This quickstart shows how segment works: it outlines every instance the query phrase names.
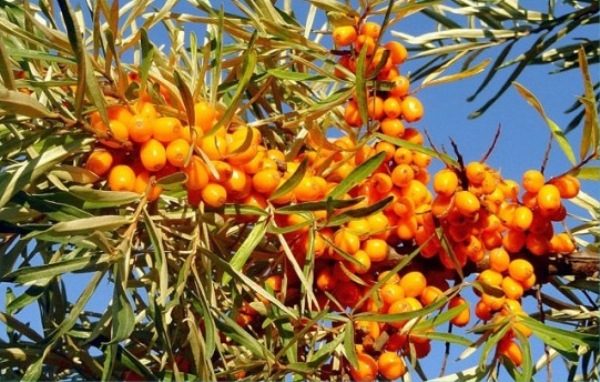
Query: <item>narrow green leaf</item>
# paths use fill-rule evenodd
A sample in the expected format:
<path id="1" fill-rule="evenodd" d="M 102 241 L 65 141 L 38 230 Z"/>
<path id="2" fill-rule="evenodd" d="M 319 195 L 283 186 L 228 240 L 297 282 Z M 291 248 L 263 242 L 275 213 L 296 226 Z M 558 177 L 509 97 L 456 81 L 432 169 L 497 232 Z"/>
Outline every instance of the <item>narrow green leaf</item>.
<path id="1" fill-rule="evenodd" d="M 294 190 L 297 185 L 302 181 L 306 172 L 308 166 L 308 162 L 305 158 L 301 163 L 296 170 L 292 176 L 284 182 L 281 186 L 277 188 L 269 198 L 269 200 L 273 200 L 278 198 Z"/>
<path id="2" fill-rule="evenodd" d="M 352 321 L 348 321 L 345 326 L 344 335 L 344 351 L 346 358 L 354 368 L 358 368 L 358 358 L 356 350 L 355 343 L 354 339 L 355 335 L 354 325 Z"/>
<path id="3" fill-rule="evenodd" d="M 111 340 L 108 344 L 116 344 L 128 338 L 134 330 L 135 322 L 135 317 L 124 287 L 124 279 L 127 275 L 124 275 L 124 265 L 121 261 L 114 265 L 115 280 L 114 285 L 111 314 L 112 312 L 112 317 Z"/>
<path id="4" fill-rule="evenodd" d="M 103 216 L 96 216 L 57 223 L 47 230 L 40 232 L 38 234 L 69 235 L 78 235 L 87 234 L 96 231 L 113 231 L 113 230 L 131 222 L 130 218 L 124 216 L 114 215 L 107 215 Z M 38 232 L 31 235 L 36 236 Z"/>
<path id="5" fill-rule="evenodd" d="M 189 126 L 195 126 L 195 117 L 194 100 L 190 90 L 185 81 L 176 69 L 174 72 L 175 83 L 181 95 L 182 99 L 184 105 L 187 118 L 187 122 Z"/>
<path id="6" fill-rule="evenodd" d="M 53 118 L 57 117 L 57 114 L 50 111 L 43 105 L 34 98 L 15 90 L 0 89 L 0 111 L 5 111 L 9 113 L 26 116 L 33 118 Z"/>
<path id="7" fill-rule="evenodd" d="M 426 154 L 434 158 L 436 158 L 448 165 L 454 167 L 458 167 L 458 162 L 453 158 L 448 155 L 443 153 L 437 152 L 424 146 L 412 143 L 405 140 L 387 135 L 380 133 L 375 133 L 374 136 L 384 141 L 394 144 L 394 145 L 412 150 Z"/>
<path id="8" fill-rule="evenodd" d="M 441 84 L 445 84 L 453 82 L 472 77 L 480 73 L 485 70 L 492 60 L 486 59 L 480 63 L 475 66 L 463 71 L 453 74 L 448 75 L 427 81 L 424 80 L 421 86 L 423 88 Z"/>
<path id="9" fill-rule="evenodd" d="M 267 73 L 276 78 L 284 80 L 299 81 L 313 81 L 320 80 L 324 78 L 323 76 L 311 74 L 309 73 L 292 71 L 283 69 L 279 69 L 268 69 Z"/>
<path id="10" fill-rule="evenodd" d="M 141 195 L 131 192 L 121 192 L 97 190 L 85 187 L 77 186 L 73 186 L 69 190 L 72 195 L 84 201 L 84 209 L 92 209 L 112 207 L 117 207 L 134 202 L 139 201 Z"/>
<path id="11" fill-rule="evenodd" d="M 577 170 L 576 174 L 577 178 L 584 180 L 599 181 L 600 181 L 600 167 L 585 166 Z"/>
<path id="12" fill-rule="evenodd" d="M 343 224 L 351 220 L 357 219 L 371 215 L 381 210 L 387 206 L 394 198 L 393 196 L 389 196 L 381 200 L 376 203 L 366 207 L 349 210 L 340 214 L 334 216 L 326 222 L 326 227 L 338 226 Z"/>
<path id="13" fill-rule="evenodd" d="M 366 64 L 367 48 L 367 44 L 364 44 L 357 59 L 356 70 L 355 86 L 356 90 L 356 97 L 358 105 L 359 113 L 362 123 L 368 125 L 368 109 L 367 104 L 368 100 L 366 80 L 367 72 Z"/>
<path id="14" fill-rule="evenodd" d="M 154 57 L 155 50 L 153 45 L 151 41 L 149 40 L 146 29 L 142 28 L 140 31 L 140 37 L 141 51 L 142 59 L 140 67 L 140 72 L 142 91 L 146 88 L 147 84 L 149 71 L 152 65 Z"/>
<path id="15" fill-rule="evenodd" d="M 252 230 L 231 259 L 229 263 L 234 270 L 239 271 L 241 270 L 254 250 L 263 239 L 267 230 L 267 219 L 262 219 L 255 224 Z M 222 284 L 228 284 L 231 280 L 231 275 L 227 273 L 224 273 L 222 279 Z"/>
<path id="16" fill-rule="evenodd" d="M 342 199 L 329 199 L 329 197 L 326 201 L 314 202 L 308 202 L 288 205 L 288 206 L 281 207 L 276 210 L 277 213 L 287 213 L 300 212 L 319 211 L 326 210 L 333 211 L 337 209 L 342 209 L 350 207 L 358 203 L 364 199 L 363 197 L 358 197 L 360 198 L 355 198 L 346 200 Z"/>
<path id="17" fill-rule="evenodd" d="M 579 64 L 584 81 L 584 97 L 580 99 L 584 107 L 584 124 L 580 149 L 580 158 L 584 159 L 590 149 L 594 153 L 598 153 L 600 137 L 600 125 L 594 90 L 589 70 L 586 54 L 584 49 L 582 46 L 578 53 Z"/>
<path id="18" fill-rule="evenodd" d="M 328 197 L 334 199 L 338 198 L 342 196 L 369 176 L 379 167 L 385 158 L 385 153 L 380 152 L 366 161 L 356 168 L 331 191 L 329 192 Z"/>
<path id="19" fill-rule="evenodd" d="M 10 58 L 6 50 L 5 44 L 3 40 L 3 35 L 4 34 L 0 33 L 0 77 L 4 83 L 4 87 L 9 90 L 16 90 L 15 80 L 11 66 Z"/>
<path id="20" fill-rule="evenodd" d="M 513 84 L 526 101 L 535 108 L 545 121 L 550 129 L 551 132 L 567 158 L 574 165 L 576 161 L 574 152 L 563 132 L 557 124 L 549 118 L 539 101 L 532 92 L 527 89 L 522 85 L 516 82 L 513 83 Z"/>

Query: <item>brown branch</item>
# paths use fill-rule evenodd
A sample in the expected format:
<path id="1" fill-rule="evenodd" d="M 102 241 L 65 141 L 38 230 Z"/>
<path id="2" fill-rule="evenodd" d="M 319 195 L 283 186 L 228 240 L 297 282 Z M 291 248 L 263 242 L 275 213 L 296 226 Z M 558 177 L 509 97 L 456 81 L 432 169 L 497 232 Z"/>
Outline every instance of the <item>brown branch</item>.
<path id="1" fill-rule="evenodd" d="M 481 159 L 480 162 L 482 163 L 486 162 L 488 158 L 489 158 L 496 146 L 501 133 L 501 125 L 499 124 L 496 130 L 495 134 L 491 143 L 488 149 Z"/>

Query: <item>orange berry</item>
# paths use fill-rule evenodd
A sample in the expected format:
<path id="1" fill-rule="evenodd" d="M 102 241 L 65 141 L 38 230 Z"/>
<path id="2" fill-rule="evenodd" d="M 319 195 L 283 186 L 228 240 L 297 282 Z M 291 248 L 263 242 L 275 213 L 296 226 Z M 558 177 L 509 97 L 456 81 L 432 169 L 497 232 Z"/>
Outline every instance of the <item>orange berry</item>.
<path id="1" fill-rule="evenodd" d="M 330 267 L 325 267 L 320 270 L 316 275 L 315 282 L 318 288 L 323 291 L 328 291 L 333 290 L 336 285 L 336 279 L 333 275 Z"/>
<path id="2" fill-rule="evenodd" d="M 151 174 L 147 171 L 141 171 L 136 177 L 134 187 L 134 192 L 142 194 L 146 192 L 149 182 L 150 184 L 150 180 Z M 160 195 L 162 191 L 161 187 L 157 185 L 153 185 L 149 192 L 146 199 L 150 202 L 155 201 Z"/>
<path id="3" fill-rule="evenodd" d="M 134 115 L 128 129 L 129 136 L 131 140 L 137 143 L 143 143 L 147 141 L 152 138 L 153 132 L 152 124 L 149 119 L 140 114 Z"/>
<path id="4" fill-rule="evenodd" d="M 508 337 L 504 337 L 498 344 L 498 353 L 504 356 L 510 360 L 517 367 L 521 365 L 523 358 L 522 351 L 514 341 Z"/>
<path id="5" fill-rule="evenodd" d="M 271 275 L 265 279 L 265 286 L 269 288 L 275 292 L 279 292 L 281 290 L 282 286 L 282 276 L 280 275 Z"/>
<path id="6" fill-rule="evenodd" d="M 389 220 L 385 214 L 380 212 L 374 214 L 367 217 L 367 221 L 372 233 L 379 233 L 384 231 L 388 229 L 390 225 Z"/>
<path id="7" fill-rule="evenodd" d="M 385 44 L 385 48 L 390 51 L 390 57 L 394 65 L 398 65 L 404 63 L 408 57 L 408 53 L 404 45 L 395 41 L 391 41 Z"/>
<path id="8" fill-rule="evenodd" d="M 261 134 L 258 129 L 246 127 L 241 127 L 228 137 L 230 139 L 227 144 L 227 149 L 229 153 L 227 160 L 230 163 L 234 165 L 241 165 L 246 163 L 256 156 L 261 139 Z"/>
<path id="9" fill-rule="evenodd" d="M 396 150 L 396 151 L 394 155 L 394 161 L 398 164 L 409 164 L 412 162 L 412 158 L 413 154 L 410 150 L 402 147 L 401 147 Z"/>
<path id="10" fill-rule="evenodd" d="M 114 140 L 113 141 L 109 140 L 103 140 L 102 143 L 108 146 L 113 148 L 117 148 L 121 146 L 121 143 L 128 141 L 129 137 L 129 131 L 126 125 L 122 122 L 118 120 L 112 120 L 109 122 L 109 126 L 108 130 L 110 131 L 111 136 Z"/>
<path id="11" fill-rule="evenodd" d="M 509 276 L 504 278 L 501 285 L 503 290 L 506 297 L 510 299 L 517 300 L 521 298 L 524 292 L 522 285 L 520 283 Z"/>
<path id="12" fill-rule="evenodd" d="M 565 233 L 560 233 L 555 235 L 550 239 L 549 244 L 550 248 L 554 253 L 569 254 L 575 251 L 575 245 L 569 234 Z"/>
<path id="13" fill-rule="evenodd" d="M 449 301 L 448 309 L 452 309 L 459 306 L 467 304 L 467 308 L 462 311 L 457 315 L 453 317 L 451 321 L 455 326 L 462 327 L 468 324 L 470 317 L 470 313 L 467 301 L 463 297 L 457 296 Z"/>
<path id="14" fill-rule="evenodd" d="M 352 233 L 345 229 L 340 229 L 335 233 L 334 238 L 334 242 L 337 247 L 341 250 L 349 254 L 353 254 L 360 249 L 360 238 L 356 235 Z"/>
<path id="15" fill-rule="evenodd" d="M 536 283 L 537 279 L 535 274 L 532 274 L 529 278 L 524 281 L 521 281 L 521 283 L 523 287 L 524 290 L 528 290 L 532 288 Z"/>
<path id="16" fill-rule="evenodd" d="M 544 234 L 529 233 L 526 238 L 525 245 L 528 251 L 537 256 L 541 256 L 547 254 L 549 251 L 549 241 L 542 235 Z"/>
<path id="17" fill-rule="evenodd" d="M 354 126 L 356 127 L 362 125 L 362 121 L 359 110 L 358 105 L 355 101 L 349 101 L 346 106 L 344 113 L 344 119 L 350 126 Z"/>
<path id="18" fill-rule="evenodd" d="M 391 304 L 387 310 L 387 314 L 391 314 L 404 313 L 420 309 L 420 308 L 415 309 L 416 304 L 421 305 L 418 301 L 413 298 L 409 297 L 405 297 L 398 300 Z M 389 325 L 398 328 L 402 328 L 408 320 L 400 320 L 402 321 L 390 322 Z M 411 301 L 408 300 L 415 300 Z"/>
<path id="19" fill-rule="evenodd" d="M 551 180 L 550 183 L 558 188 L 561 198 L 568 199 L 572 198 L 578 195 L 580 188 L 580 184 L 579 180 L 575 177 L 567 174 L 563 176 L 556 179 Z"/>
<path id="20" fill-rule="evenodd" d="M 208 183 L 202 190 L 202 200 L 209 206 L 216 208 L 220 207 L 226 202 L 227 198 L 227 192 L 225 188 L 221 185 L 217 183 Z"/>
<path id="21" fill-rule="evenodd" d="M 413 96 L 406 96 L 402 102 L 402 115 L 405 120 L 409 122 L 414 122 L 418 121 L 422 118 L 424 113 L 423 106 L 417 98 Z"/>
<path id="22" fill-rule="evenodd" d="M 479 162 L 470 162 L 465 169 L 467 178 L 471 184 L 478 185 L 482 184 L 485 178 L 487 171 L 485 165 Z"/>
<path id="23" fill-rule="evenodd" d="M 399 284 L 391 283 L 386 283 L 380 287 L 379 291 L 379 295 L 385 304 L 390 305 L 399 300 L 405 297 L 403 288 Z"/>
<path id="24" fill-rule="evenodd" d="M 522 282 L 525 281 L 534 274 L 534 270 L 532 265 L 529 261 L 522 259 L 514 259 L 509 265 L 509 274 L 514 280 Z"/>
<path id="25" fill-rule="evenodd" d="M 399 98 L 395 97 L 389 97 L 384 101 L 383 108 L 385 113 L 388 119 L 395 119 L 399 117 L 400 116 L 402 111 L 401 106 L 401 101 Z"/>
<path id="26" fill-rule="evenodd" d="M 432 159 L 430 155 L 420 152 L 415 152 L 413 155 L 412 162 L 415 166 L 419 167 L 421 170 L 426 168 L 430 164 L 431 160 Z M 422 183 L 426 183 L 428 182 L 424 182 Z"/>
<path id="27" fill-rule="evenodd" d="M 113 163 L 113 158 L 112 154 L 108 151 L 99 149 L 101 150 L 96 150 L 91 153 L 86 162 L 85 168 L 90 171 L 99 176 L 105 175 L 110 169 Z"/>
<path id="28" fill-rule="evenodd" d="M 184 167 L 186 159 L 189 153 L 190 149 L 190 144 L 186 140 L 179 138 L 169 143 L 166 149 L 166 157 L 168 162 L 172 165 L 179 168 Z"/>
<path id="29" fill-rule="evenodd" d="M 406 274 L 401 278 L 400 285 L 403 289 L 407 297 L 416 297 L 420 295 L 423 291 L 427 285 L 427 281 L 425 277 L 422 273 L 417 271 L 413 271 Z"/>
<path id="30" fill-rule="evenodd" d="M 377 120 L 381 120 L 384 116 L 384 103 L 383 99 L 377 96 L 367 98 L 367 106 L 368 116 L 373 119 Z"/>
<path id="31" fill-rule="evenodd" d="M 369 239 L 364 242 L 363 248 L 373 262 L 379 262 L 384 260 L 387 258 L 389 249 L 388 250 L 388 245 L 385 240 L 379 239 Z"/>
<path id="32" fill-rule="evenodd" d="M 133 191 L 135 186 L 135 181 L 136 177 L 134 172 L 132 168 L 126 165 L 117 165 L 112 168 L 109 174 L 108 178 L 108 182 L 109 188 L 113 191 Z"/>
<path id="33" fill-rule="evenodd" d="M 393 84 L 393 88 L 389 91 L 389 95 L 396 97 L 405 97 L 409 94 L 410 82 L 408 78 L 399 74 L 398 76 L 392 79 Z"/>
<path id="34" fill-rule="evenodd" d="M 133 109 L 136 113 L 137 115 L 149 120 L 154 119 L 158 117 L 158 113 L 156 109 L 152 103 L 148 102 L 138 101 L 133 105 Z"/>
<path id="35" fill-rule="evenodd" d="M 524 231 L 513 229 L 509 229 L 505 235 L 502 240 L 502 244 L 505 249 L 510 253 L 517 253 L 521 251 L 525 244 L 526 239 L 526 235 Z"/>
<path id="36" fill-rule="evenodd" d="M 497 272 L 503 272 L 507 270 L 509 266 L 510 261 L 510 257 L 508 253 L 505 249 L 500 247 L 501 248 L 495 248 L 490 251 L 489 256 L 489 265 L 491 269 Z"/>
<path id="37" fill-rule="evenodd" d="M 454 203 L 457 209 L 462 215 L 467 216 L 471 216 L 480 210 L 480 203 L 478 198 L 469 191 L 458 191 L 455 195 Z"/>
<path id="38" fill-rule="evenodd" d="M 188 166 L 184 170 L 184 172 L 187 176 L 186 187 L 190 190 L 201 190 L 208 184 L 209 180 L 209 174 L 203 161 L 199 156 L 193 155 Z"/>
<path id="39" fill-rule="evenodd" d="M 183 130 L 181 123 L 178 119 L 171 117 L 163 117 L 155 119 L 152 123 L 153 137 L 157 140 L 164 143 L 168 143 L 178 138 L 180 138 Z"/>
<path id="40" fill-rule="evenodd" d="M 415 176 L 414 171 L 410 165 L 404 164 L 400 164 L 395 167 L 391 174 L 391 178 L 393 183 L 398 187 L 405 187 L 413 180 Z"/>
<path id="41" fill-rule="evenodd" d="M 538 192 L 537 197 L 538 206 L 542 212 L 552 213 L 560 209 L 561 205 L 560 194 L 559 189 L 554 185 L 550 184 L 546 184 L 541 187 Z"/>
<path id="42" fill-rule="evenodd" d="M 229 195 L 234 198 L 239 199 L 243 198 L 249 195 L 252 187 L 252 181 L 249 175 L 247 174 L 239 168 L 234 166 L 230 175 L 223 184 L 227 190 Z"/>
<path id="43" fill-rule="evenodd" d="M 537 193 L 541 189 L 545 182 L 543 174 L 537 170 L 528 170 L 523 174 L 522 181 L 523 186 L 525 190 L 531 193 Z"/>
<path id="44" fill-rule="evenodd" d="M 417 207 L 432 201 L 432 197 L 431 194 L 425 185 L 421 182 L 417 180 L 411 180 L 407 186 L 402 191 L 402 195 L 407 198 L 411 200 Z"/>
<path id="45" fill-rule="evenodd" d="M 216 111 L 213 105 L 203 101 L 200 101 L 194 105 L 195 124 L 200 127 L 203 132 L 209 131 L 212 127 L 214 123 L 216 116 Z"/>
<path id="46" fill-rule="evenodd" d="M 220 160 L 224 159 L 228 152 L 228 146 L 226 137 L 221 134 L 217 133 L 210 135 L 203 136 L 200 140 L 200 148 L 210 159 L 215 160 Z"/>
<path id="47" fill-rule="evenodd" d="M 493 314 L 492 309 L 486 304 L 482 301 L 480 301 L 476 304 L 475 309 L 475 313 L 478 318 L 482 320 L 487 321 L 491 319 Z"/>
<path id="48" fill-rule="evenodd" d="M 435 286 L 426 286 L 423 290 L 420 296 L 420 299 L 423 305 L 426 306 L 431 304 L 443 296 L 443 291 L 437 287 Z"/>
<path id="49" fill-rule="evenodd" d="M 435 174 L 433 181 L 433 187 L 435 191 L 439 194 L 446 196 L 450 196 L 455 193 L 458 186 L 458 177 L 455 172 L 449 169 L 444 169 Z"/>
<path id="50" fill-rule="evenodd" d="M 153 172 L 161 170 L 165 165 L 167 160 L 166 153 L 165 149 L 162 143 L 155 139 L 150 139 L 140 147 L 140 159 L 144 167 L 149 171 L 153 171 Z"/>
<path id="51" fill-rule="evenodd" d="M 325 191 L 319 184 L 319 182 L 316 178 L 318 177 L 305 176 L 297 186 L 294 190 L 294 194 L 297 200 L 301 202 L 314 201 L 319 199 L 323 197 Z"/>
<path id="52" fill-rule="evenodd" d="M 356 41 L 357 33 L 356 29 L 352 26 L 348 25 L 349 26 L 341 26 L 334 28 L 333 33 L 333 40 L 337 46 L 344 46 L 349 45 Z"/>
<path id="53" fill-rule="evenodd" d="M 498 272 L 491 269 L 487 269 L 483 271 L 482 271 L 478 277 L 477 280 L 483 284 L 485 284 L 489 286 L 495 286 L 499 287 L 501 284 L 503 279 L 502 274 Z"/>
<path id="54" fill-rule="evenodd" d="M 393 137 L 400 138 L 404 134 L 405 128 L 403 124 L 400 119 L 385 118 L 381 123 L 381 129 L 382 133 Z"/>
<path id="55" fill-rule="evenodd" d="M 378 39 L 381 31 L 381 29 L 380 25 L 374 22 L 366 22 L 361 26 L 360 30 L 360 34 L 362 35 L 366 35 L 374 39 Z"/>
<path id="56" fill-rule="evenodd" d="M 514 211 L 513 217 L 510 223 L 512 227 L 519 229 L 523 231 L 529 229 L 533 220 L 533 214 L 531 210 L 527 207 L 523 206 L 518 206 Z"/>
<path id="57" fill-rule="evenodd" d="M 365 47 L 366 45 L 366 51 L 367 55 L 371 55 L 375 52 L 376 46 L 376 44 L 375 39 L 369 36 L 363 34 L 359 34 L 355 42 L 355 48 L 357 52 L 363 51 L 362 50 L 364 45 Z"/>
<path id="58" fill-rule="evenodd" d="M 501 309 L 504 304 L 506 299 L 504 296 L 498 297 L 493 296 L 486 293 L 482 293 L 481 298 L 482 302 L 488 306 L 492 311 L 497 311 Z"/>
<path id="59" fill-rule="evenodd" d="M 403 376 L 406 372 L 406 367 L 401 357 L 397 353 L 393 352 L 386 351 L 381 354 L 378 359 L 378 368 L 379 372 L 385 379 L 390 380 L 395 380 Z"/>
<path id="60" fill-rule="evenodd" d="M 376 380 L 378 370 L 378 366 L 376 361 L 372 357 L 365 353 L 359 352 L 358 355 L 358 367 L 356 368 L 350 366 L 350 373 L 354 381 L 359 382 L 371 382 Z"/>
<path id="61" fill-rule="evenodd" d="M 280 173 L 276 170 L 261 170 L 254 175 L 252 179 L 253 188 L 258 192 L 266 195 L 270 195 L 274 191 L 276 190 L 279 185 L 281 178 Z"/>
<path id="62" fill-rule="evenodd" d="M 351 262 L 348 263 L 348 267 L 353 273 L 360 274 L 365 274 L 370 270 L 371 266 L 371 260 L 369 256 L 366 252 L 362 250 L 358 250 L 352 255 L 353 259 L 359 263 Z"/>

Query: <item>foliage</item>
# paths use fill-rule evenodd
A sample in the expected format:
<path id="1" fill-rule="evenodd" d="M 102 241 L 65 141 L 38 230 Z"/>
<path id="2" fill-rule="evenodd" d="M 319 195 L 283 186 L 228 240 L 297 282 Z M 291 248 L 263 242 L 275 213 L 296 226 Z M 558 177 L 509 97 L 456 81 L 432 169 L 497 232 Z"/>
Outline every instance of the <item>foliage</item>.
<path id="1" fill-rule="evenodd" d="M 526 359 L 519 370 L 493 352 L 510 325 L 508 320 L 474 326 L 471 333 L 450 333 L 444 328 L 462 309 L 442 310 L 447 300 L 467 285 L 484 288 L 469 279 L 459 279 L 442 300 L 417 311 L 388 315 L 323 308 L 311 288 L 315 275 L 314 262 L 300 267 L 285 240 L 286 228 L 277 226 L 274 213 L 308 215 L 317 210 L 344 210 L 327 223 L 333 227 L 374 212 L 388 204 L 349 209 L 360 202 L 340 198 L 382 163 L 378 156 L 358 168 L 323 201 L 263 209 L 241 204 L 226 204 L 222 210 L 188 205 L 182 172 L 157 179 L 165 193 L 154 203 L 144 194 L 106 189 L 96 175 L 83 167 L 98 138 L 111 138 L 90 124 L 90 116 L 97 111 L 105 123 L 109 106 L 138 98 L 145 90 L 161 113 L 194 123 L 194 103 L 201 99 L 220 105 L 222 114 L 214 128 L 240 122 L 259 129 L 272 148 L 279 148 L 289 159 L 304 151 L 309 139 L 328 147 L 333 125 L 364 144 L 380 137 L 373 122 L 364 129 L 353 128 L 344 121 L 343 107 L 357 89 L 361 116 L 368 113 L 360 89 L 387 85 L 365 77 L 364 56 L 355 75 L 338 64 L 327 35 L 330 28 L 317 29 L 316 19 L 326 17 L 330 25 L 343 25 L 370 14 L 411 46 L 417 57 L 431 57 L 410 80 L 423 79 L 424 86 L 459 80 L 487 71 L 474 97 L 487 87 L 500 69 L 513 70 L 508 79 L 476 115 L 484 111 L 531 65 L 554 63 L 563 71 L 581 68 L 586 91 L 569 110 L 578 114 L 564 131 L 546 115 L 533 93 L 516 83 L 519 92 L 537 109 L 573 166 L 568 172 L 583 179 L 598 180 L 598 85 L 591 82 L 588 66 L 598 62 L 597 41 L 556 43 L 586 24 L 598 24 L 597 2 L 568 1 L 569 12 L 556 17 L 554 0 L 545 12 L 521 8 L 517 2 L 458 1 L 361 1 L 358 8 L 333 0 L 309 0 L 307 20 L 298 20 L 290 10 L 292 2 L 234 1 L 237 11 L 231 14 L 205 0 L 196 0 L 193 11 L 177 12 L 175 0 L 159 5 L 143 1 L 123 3 L 100 0 L 75 9 L 65 0 L 19 3 L 0 1 L 0 277 L 6 288 L 6 307 L 0 317 L 7 330 L 0 343 L 0 374 L 3 379 L 121 379 L 127 371 L 147 379 L 191 380 L 272 379 L 322 379 L 346 373 L 348 364 L 357 364 L 354 324 L 356 320 L 382 322 L 409 320 L 409 328 L 422 329 L 433 342 L 466 348 L 460 357 L 478 364 L 458 375 L 441 376 L 440 380 L 498 378 L 496 365 L 502 362 L 516 380 L 528 380 L 558 357 L 569 364 L 570 378 L 598 379 L 598 275 L 560 274 L 548 277 L 545 291 L 536 289 L 540 310 L 523 319 L 548 349 L 538 361 L 529 357 L 529 340 L 518 337 Z M 575 216 L 576 223 L 569 227 L 584 255 L 592 262 L 598 261 L 600 201 L 582 191 L 572 202 L 590 216 Z M 276 293 L 264 283 L 264 276 L 290 261 L 301 286 Z M 394 29 L 394 23 L 405 17 L 427 17 L 436 21 L 439 30 L 414 37 Z M 411 248 L 394 259 L 395 272 L 418 260 L 418 248 Z M 422 368 L 413 347 L 409 352 L 410 374 L 425 379 L 433 376 Z M 418 149 L 451 166 L 461 163 L 460 152 L 452 157 L 430 148 Z M 42 330 L 36 330 L 21 320 L 20 313 L 36 306 Z M 535 37 L 528 53 L 507 60 L 516 42 Z M 260 315 L 260 322 L 242 326 L 236 319 L 249 306 Z M 273 199 L 293 189 L 305 170 L 300 167 Z M 565 133 L 579 128 L 583 136 L 577 149 Z M 189 25 L 207 26 L 206 39 L 186 30 Z M 170 36 L 166 47 L 151 39 L 156 32 Z M 458 62 L 462 67 L 456 75 L 443 73 Z M 493 47 L 503 49 L 490 61 L 488 51 Z M 308 221 L 310 239 L 314 242 L 313 221 Z M 138 72 L 140 81 L 130 81 L 128 74 Z M 407 141 L 394 143 L 417 149 Z M 553 286 L 559 295 L 546 293 Z M 345 72 L 343 80 L 334 70 Z"/>

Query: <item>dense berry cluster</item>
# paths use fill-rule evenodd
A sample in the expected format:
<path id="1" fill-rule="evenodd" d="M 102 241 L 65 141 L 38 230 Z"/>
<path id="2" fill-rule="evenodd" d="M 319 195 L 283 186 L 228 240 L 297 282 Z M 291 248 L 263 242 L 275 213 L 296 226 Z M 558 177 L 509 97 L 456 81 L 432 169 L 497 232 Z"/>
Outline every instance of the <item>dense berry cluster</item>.
<path id="1" fill-rule="evenodd" d="M 355 71 L 358 53 L 366 46 L 368 71 L 381 82 L 390 85 L 384 91 L 367 88 L 367 113 L 383 138 L 360 144 L 349 136 L 323 142 L 311 136 L 297 156 L 292 158 L 263 138 L 261 131 L 238 122 L 215 129 L 221 114 L 219 107 L 202 101 L 195 104 L 195 126 L 188 126 L 184 119 L 161 114 L 149 99 L 142 97 L 131 105 L 113 105 L 108 108 L 109 126 L 105 125 L 97 113 L 91 115 L 90 122 L 94 130 L 109 135 L 87 159 L 86 168 L 101 177 L 107 176 L 107 187 L 115 191 L 134 191 L 145 195 L 150 202 L 159 198 L 162 189 L 155 181 L 176 172 L 185 172 L 189 204 L 204 205 L 217 209 L 228 203 L 246 204 L 264 209 L 322 200 L 356 169 L 381 152 L 385 158 L 377 169 L 339 199 L 346 200 L 361 198 L 351 209 L 365 208 L 389 199 L 379 210 L 336 226 L 328 224 L 333 211 L 319 210 L 308 213 L 275 213 L 272 224 L 281 229 L 300 268 L 314 257 L 314 287 L 319 305 L 330 309 L 392 314 L 416 311 L 450 296 L 448 309 L 468 305 L 450 320 L 457 326 L 466 326 L 470 320 L 469 304 L 446 280 L 452 280 L 467 264 L 488 266 L 478 276 L 475 290 L 481 298 L 474 308 L 475 316 L 484 321 L 510 319 L 514 325 L 498 346 L 498 354 L 504 355 L 517 366 L 521 363 L 520 349 L 513 340 L 514 329 L 528 336 L 531 330 L 518 320 L 522 312 L 520 298 L 537 282 L 531 257 L 552 253 L 569 254 L 576 248 L 569 234 L 554 232 L 553 222 L 563 221 L 566 213 L 561 201 L 576 196 L 580 188 L 577 179 L 568 175 L 546 181 L 540 171 L 528 170 L 522 180 L 523 193 L 517 182 L 502 178 L 499 172 L 480 162 L 471 162 L 464 166 L 449 165 L 431 178 L 428 170 L 432 157 L 419 148 L 424 144 L 423 134 L 409 124 L 421 119 L 424 107 L 409 90 L 409 80 L 399 73 L 399 66 L 407 59 L 407 51 L 400 43 L 392 41 L 378 48 L 380 27 L 373 23 L 335 28 L 333 38 L 337 48 L 345 49 L 338 63 L 350 71 Z M 355 324 L 359 367 L 349 366 L 349 372 L 357 381 L 370 381 L 378 378 L 395 379 L 407 372 L 403 358 L 412 354 L 421 359 L 431 351 L 427 332 L 433 328 L 414 330 L 404 321 L 385 323 L 358 320 Z M 287 260 L 262 278 L 265 285 L 279 297 L 284 284 L 287 303 L 295 303 L 300 282 L 296 269 Z M 400 274 L 389 272 L 396 264 L 392 257 L 420 247 L 419 267 L 409 267 Z M 352 98 L 345 106 L 344 120 L 351 127 L 363 127 L 358 101 Z M 246 302 L 235 314 L 238 324 L 245 326 L 257 321 L 259 313 Z M 308 166 L 302 177 L 288 192 L 272 196 L 304 165 Z M 365 295 L 378 282 L 378 290 L 369 296 Z M 338 69 L 337 76 L 345 76 L 344 71 Z M 427 188 L 431 181 L 433 193 Z"/>

